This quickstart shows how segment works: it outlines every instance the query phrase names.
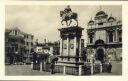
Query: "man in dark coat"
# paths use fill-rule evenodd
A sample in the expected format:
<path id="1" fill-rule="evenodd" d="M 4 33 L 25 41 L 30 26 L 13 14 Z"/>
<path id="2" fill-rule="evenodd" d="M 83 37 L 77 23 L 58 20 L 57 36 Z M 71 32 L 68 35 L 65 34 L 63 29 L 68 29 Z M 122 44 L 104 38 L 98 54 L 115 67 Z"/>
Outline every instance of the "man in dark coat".
<path id="1" fill-rule="evenodd" d="M 88 75 L 87 74 L 88 69 L 86 63 L 84 66 L 84 75 Z"/>
<path id="2" fill-rule="evenodd" d="M 110 62 L 108 65 L 107 71 L 109 72 L 107 73 L 111 73 L 112 66 Z"/>
<path id="3" fill-rule="evenodd" d="M 69 5 L 63 10 L 67 13 L 67 14 L 71 12 L 72 12 L 72 11 Z"/>
<path id="4" fill-rule="evenodd" d="M 51 70 L 51 74 L 54 74 L 55 63 L 51 63 L 51 68 L 50 66 Z"/>

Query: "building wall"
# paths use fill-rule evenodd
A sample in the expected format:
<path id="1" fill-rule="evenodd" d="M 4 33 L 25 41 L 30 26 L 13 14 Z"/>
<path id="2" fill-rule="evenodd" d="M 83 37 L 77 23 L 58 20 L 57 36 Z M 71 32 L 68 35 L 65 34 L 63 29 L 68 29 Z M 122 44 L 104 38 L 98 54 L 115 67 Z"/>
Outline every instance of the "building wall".
<path id="1" fill-rule="evenodd" d="M 95 33 L 94 38 L 94 42 L 95 44 L 96 40 L 101 39 L 105 42 L 106 42 L 106 31 L 104 30 L 97 30 Z"/>

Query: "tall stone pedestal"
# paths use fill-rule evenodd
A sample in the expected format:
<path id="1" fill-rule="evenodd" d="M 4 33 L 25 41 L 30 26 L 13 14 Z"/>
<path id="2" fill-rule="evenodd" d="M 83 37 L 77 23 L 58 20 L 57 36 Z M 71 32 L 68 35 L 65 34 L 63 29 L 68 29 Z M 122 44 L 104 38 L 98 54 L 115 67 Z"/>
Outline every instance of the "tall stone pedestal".
<path id="1" fill-rule="evenodd" d="M 76 27 L 71 27 L 63 28 L 59 29 L 60 33 L 60 39 L 61 37 L 60 42 L 60 54 L 58 62 L 56 65 L 57 71 L 63 72 L 65 74 L 74 74 L 76 75 L 81 74 L 79 70 L 80 70 L 81 66 L 80 68 L 80 65 L 84 64 L 82 63 L 80 57 L 81 59 L 81 40 L 82 32 L 83 28 L 79 27 L 74 26 Z"/>

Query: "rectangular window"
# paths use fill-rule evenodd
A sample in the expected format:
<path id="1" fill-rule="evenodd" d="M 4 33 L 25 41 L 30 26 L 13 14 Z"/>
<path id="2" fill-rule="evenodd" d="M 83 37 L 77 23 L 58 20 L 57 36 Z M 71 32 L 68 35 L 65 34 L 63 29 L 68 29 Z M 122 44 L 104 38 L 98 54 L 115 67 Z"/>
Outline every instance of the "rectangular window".
<path id="1" fill-rule="evenodd" d="M 31 43 L 31 46 L 33 46 L 33 43 Z"/>
<path id="2" fill-rule="evenodd" d="M 29 45 L 29 42 L 27 42 L 27 45 Z"/>
<path id="3" fill-rule="evenodd" d="M 93 43 L 93 35 L 90 35 L 90 43 Z"/>
<path id="4" fill-rule="evenodd" d="M 31 36 L 32 41 L 33 40 L 33 36 Z"/>
<path id="5" fill-rule="evenodd" d="M 118 31 L 118 38 L 119 42 L 122 42 L 122 31 L 120 31 L 122 30 Z"/>
<path id="6" fill-rule="evenodd" d="M 93 43 L 93 38 L 91 36 L 90 40 L 90 43 Z"/>

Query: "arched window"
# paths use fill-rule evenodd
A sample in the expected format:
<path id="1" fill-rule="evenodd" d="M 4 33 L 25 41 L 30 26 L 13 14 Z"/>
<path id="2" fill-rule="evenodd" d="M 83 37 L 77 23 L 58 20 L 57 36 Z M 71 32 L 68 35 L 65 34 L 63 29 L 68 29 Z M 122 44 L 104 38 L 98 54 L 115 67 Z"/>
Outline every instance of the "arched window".
<path id="1" fill-rule="evenodd" d="M 90 43 L 93 43 L 93 37 L 94 36 L 90 35 Z"/>
<path id="2" fill-rule="evenodd" d="M 93 43 L 94 41 L 95 32 L 91 30 L 91 32 L 90 30 L 88 34 L 89 42 L 89 43 Z"/>
<path id="3" fill-rule="evenodd" d="M 113 32 L 109 32 L 109 41 L 110 43 L 113 42 Z"/>

